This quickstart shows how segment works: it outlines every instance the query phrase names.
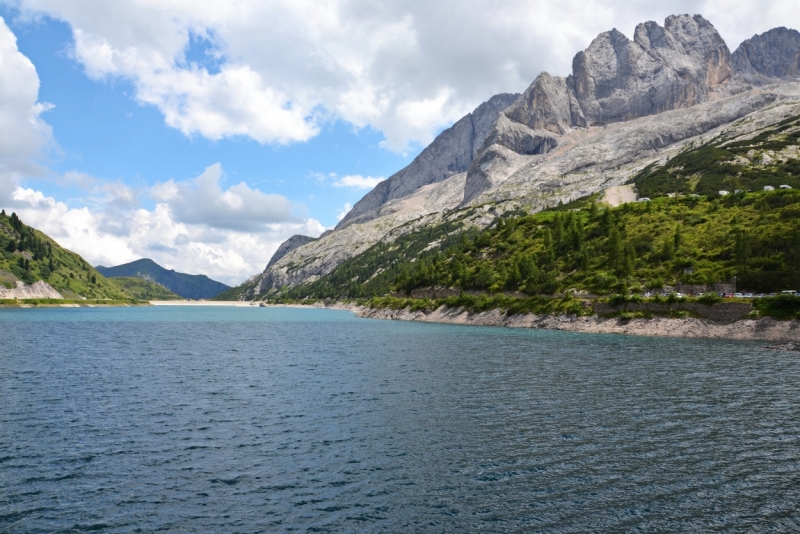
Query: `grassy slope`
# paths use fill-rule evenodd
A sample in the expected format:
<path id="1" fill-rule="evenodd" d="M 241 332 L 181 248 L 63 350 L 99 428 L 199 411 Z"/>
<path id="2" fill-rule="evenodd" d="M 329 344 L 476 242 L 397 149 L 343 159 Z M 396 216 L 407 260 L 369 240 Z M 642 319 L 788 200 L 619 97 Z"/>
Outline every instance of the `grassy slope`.
<path id="1" fill-rule="evenodd" d="M 68 298 L 132 300 L 131 294 L 110 282 L 93 268 L 80 256 L 59 246 L 56 242 L 41 232 L 25 225 L 14 216 L 9 216 L 3 213 L 0 217 L 0 280 L 6 287 L 13 287 L 13 281 L 20 280 L 30 284 L 42 279 Z"/>
<path id="2" fill-rule="evenodd" d="M 182 297 L 170 291 L 164 287 L 148 280 L 134 277 L 114 277 L 107 280 L 134 296 L 136 299 L 145 301 L 158 300 L 184 300 Z"/>

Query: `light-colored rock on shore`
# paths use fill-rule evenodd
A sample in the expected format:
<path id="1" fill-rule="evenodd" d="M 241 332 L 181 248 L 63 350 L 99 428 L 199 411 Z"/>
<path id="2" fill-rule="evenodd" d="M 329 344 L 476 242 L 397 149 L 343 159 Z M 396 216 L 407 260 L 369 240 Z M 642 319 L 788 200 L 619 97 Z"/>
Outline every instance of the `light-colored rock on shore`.
<path id="1" fill-rule="evenodd" d="M 63 296 L 51 286 L 45 282 L 40 280 L 31 285 L 27 285 L 23 282 L 19 281 L 16 282 L 16 287 L 12 289 L 8 289 L 0 285 L 0 299 L 63 299 Z"/>
<path id="2" fill-rule="evenodd" d="M 443 306 L 432 312 L 354 307 L 350 308 L 360 317 L 378 319 L 403 320 L 483 326 L 498 326 L 518 328 L 538 328 L 589 333 L 613 333 L 635 335 L 773 341 L 800 341 L 800 321 L 779 321 L 769 318 L 754 320 L 742 320 L 726 324 L 701 319 L 687 318 L 679 319 L 662 317 L 626 320 L 613 318 L 541 315 L 531 314 L 510 316 L 499 310 L 473 313 L 458 308 L 452 309 Z"/>

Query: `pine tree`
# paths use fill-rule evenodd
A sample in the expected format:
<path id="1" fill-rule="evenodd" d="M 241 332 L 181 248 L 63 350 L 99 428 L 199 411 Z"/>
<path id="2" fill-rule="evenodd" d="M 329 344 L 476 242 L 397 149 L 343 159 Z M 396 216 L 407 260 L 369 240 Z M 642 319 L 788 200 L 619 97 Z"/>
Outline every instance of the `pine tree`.
<path id="1" fill-rule="evenodd" d="M 623 267 L 624 257 L 624 249 L 621 237 L 616 227 L 612 225 L 607 242 L 608 258 L 608 267 L 610 270 L 617 271 Z"/>

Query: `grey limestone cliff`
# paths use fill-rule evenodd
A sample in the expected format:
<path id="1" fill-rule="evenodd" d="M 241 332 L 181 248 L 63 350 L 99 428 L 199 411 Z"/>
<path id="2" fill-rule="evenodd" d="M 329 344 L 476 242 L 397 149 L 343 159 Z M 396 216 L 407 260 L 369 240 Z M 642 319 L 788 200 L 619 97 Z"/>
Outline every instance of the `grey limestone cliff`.
<path id="1" fill-rule="evenodd" d="M 769 83 L 777 79 L 800 78 L 800 31 L 781 27 L 773 29 L 744 41 L 732 55 L 732 62 L 734 69 L 748 80 L 754 83 Z"/>
<path id="2" fill-rule="evenodd" d="M 294 235 L 281 244 L 271 258 L 266 267 L 268 269 L 289 253 L 302 246 L 308 243 L 315 241 L 317 238 L 301 235 Z"/>
<path id="3" fill-rule="evenodd" d="M 387 202 L 407 196 L 423 186 L 441 181 L 467 170 L 500 112 L 517 99 L 519 95 L 503 93 L 494 96 L 438 135 L 431 144 L 427 147 L 406 167 L 379 184 L 359 201 L 335 228 L 339 230 L 355 223 L 362 223 L 377 217 L 377 210 Z"/>
<path id="4" fill-rule="evenodd" d="M 468 171 L 462 205 L 473 203 L 485 192 L 494 190 L 534 157 L 574 145 L 576 136 L 587 135 L 591 128 L 627 121 L 693 106 L 749 90 L 755 85 L 790 79 L 797 75 L 800 58 L 800 33 L 780 28 L 748 40 L 732 55 L 716 29 L 700 15 L 675 15 L 667 18 L 663 26 L 651 21 L 637 25 L 632 41 L 616 29 L 600 34 L 586 49 L 574 57 L 572 74 L 566 78 L 552 77 L 546 72 L 539 76 L 522 96 L 501 114 Z M 675 132 L 674 141 L 686 138 L 681 132 Z"/>

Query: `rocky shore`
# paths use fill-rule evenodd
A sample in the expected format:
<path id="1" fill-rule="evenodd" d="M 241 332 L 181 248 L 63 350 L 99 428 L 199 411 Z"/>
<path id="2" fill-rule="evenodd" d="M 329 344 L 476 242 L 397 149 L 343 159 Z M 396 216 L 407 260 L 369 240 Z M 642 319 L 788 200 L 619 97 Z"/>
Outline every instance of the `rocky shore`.
<path id="1" fill-rule="evenodd" d="M 708 319 L 655 317 L 651 319 L 637 319 L 605 318 L 596 316 L 582 317 L 571 315 L 506 315 L 502 310 L 492 310 L 484 312 L 470 312 L 459 308 L 453 309 L 443 306 L 433 311 L 419 311 L 372 308 L 360 306 L 337 305 L 341 309 L 350 309 L 360 317 L 378 319 L 402 320 L 484 326 L 499 326 L 517 328 L 538 328 L 589 333 L 612 333 L 636 335 L 753 340 L 777 342 L 800 342 L 800 320 L 780 321 L 770 318 L 752 320 L 746 319 L 728 323 L 715 322 Z"/>

